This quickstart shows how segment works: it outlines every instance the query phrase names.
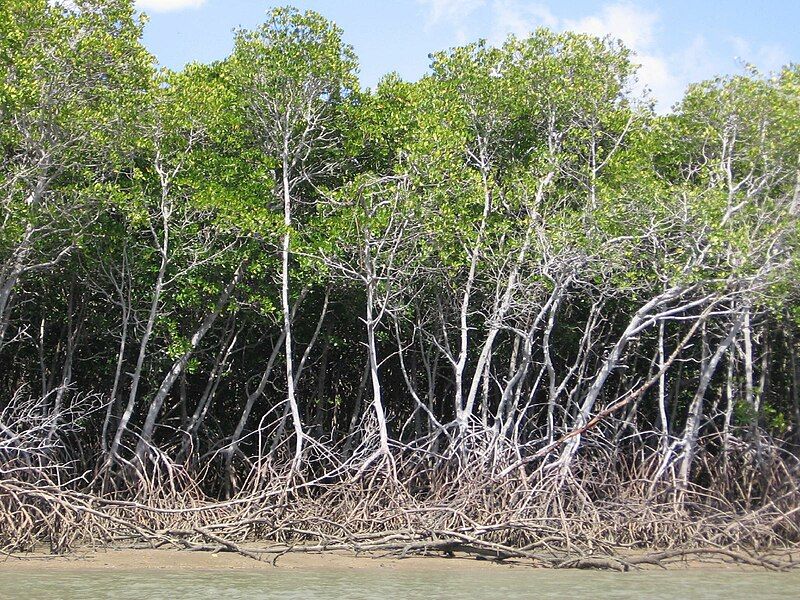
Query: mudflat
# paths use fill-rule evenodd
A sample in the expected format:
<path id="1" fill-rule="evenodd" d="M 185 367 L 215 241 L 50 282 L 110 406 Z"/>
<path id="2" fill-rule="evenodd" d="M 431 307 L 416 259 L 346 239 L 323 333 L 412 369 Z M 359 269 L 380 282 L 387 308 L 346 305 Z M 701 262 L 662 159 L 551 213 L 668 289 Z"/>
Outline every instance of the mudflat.
<path id="1" fill-rule="evenodd" d="M 0 559 L 0 570 L 34 570 L 51 569 L 60 571 L 76 569 L 147 570 L 203 570 L 228 569 L 255 570 L 279 568 L 284 569 L 341 569 L 415 571 L 428 570 L 443 571 L 476 570 L 531 569 L 531 564 L 513 561 L 496 562 L 458 556 L 450 558 L 434 556 L 428 557 L 386 558 L 339 553 L 289 553 L 278 557 L 273 564 L 274 555 L 267 555 L 262 562 L 231 552 L 198 552 L 162 549 L 124 549 L 120 550 L 82 550 L 64 555 L 54 555 L 42 553 L 14 554 Z"/>
<path id="2" fill-rule="evenodd" d="M 491 572 L 538 569 L 528 561 L 509 560 L 505 561 L 481 560 L 469 555 L 441 556 L 415 556 L 403 558 L 333 552 L 317 553 L 293 552 L 281 555 L 266 555 L 261 562 L 233 552 L 201 552 L 164 549 L 82 549 L 65 555 L 54 555 L 42 552 L 11 554 L 0 558 L 0 571 L 19 570 L 53 570 L 57 571 L 78 570 L 164 570 L 168 571 L 205 570 L 269 570 L 275 568 L 293 570 L 345 570 L 410 572 L 433 571 L 473 571 L 478 570 Z M 670 562 L 664 565 L 671 569 L 700 569 L 720 571 L 764 571 L 760 568 L 737 563 L 693 558 Z M 643 565 L 642 569 L 654 569 L 653 565 Z"/>

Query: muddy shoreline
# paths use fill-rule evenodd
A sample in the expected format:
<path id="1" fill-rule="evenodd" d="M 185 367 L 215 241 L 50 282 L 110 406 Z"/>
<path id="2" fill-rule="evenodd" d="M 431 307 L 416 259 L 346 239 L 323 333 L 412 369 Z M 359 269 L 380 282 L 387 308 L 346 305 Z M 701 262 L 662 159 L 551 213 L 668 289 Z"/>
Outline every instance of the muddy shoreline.
<path id="1" fill-rule="evenodd" d="M 362 555 L 341 552 L 307 553 L 295 552 L 282 555 L 273 563 L 274 556 L 268 556 L 261 562 L 232 552 L 201 552 L 166 549 L 92 549 L 88 548 L 61 555 L 40 552 L 11 554 L 0 557 L 0 571 L 48 570 L 59 571 L 101 570 L 118 571 L 143 570 L 175 571 L 240 570 L 244 571 L 280 569 L 314 571 L 335 570 L 384 571 L 402 572 L 478 570 L 492 572 L 511 570 L 546 570 L 523 560 L 508 560 L 502 561 L 482 560 L 465 554 L 449 557 L 441 555 L 415 556 L 404 558 Z M 764 572 L 760 568 L 731 561 L 707 560 L 693 558 L 669 562 L 664 566 L 671 570 L 683 569 L 746 572 Z M 651 565 L 642 565 L 641 570 L 664 569 Z"/>

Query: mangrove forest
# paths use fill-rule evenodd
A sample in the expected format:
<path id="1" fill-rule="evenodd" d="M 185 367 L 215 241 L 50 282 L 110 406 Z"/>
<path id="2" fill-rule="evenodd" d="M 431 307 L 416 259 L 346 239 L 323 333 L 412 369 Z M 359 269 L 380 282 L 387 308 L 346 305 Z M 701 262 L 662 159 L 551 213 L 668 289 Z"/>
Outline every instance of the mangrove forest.
<path id="1" fill-rule="evenodd" d="M 495 560 L 520 559 L 539 566 L 625 568 L 700 555 L 781 570 L 798 564 L 800 534 L 800 66 L 765 74 L 752 68 L 692 85 L 669 113 L 661 114 L 637 85 L 637 57 L 616 39 L 542 29 L 496 46 L 482 41 L 432 53 L 427 74 L 411 83 L 390 72 L 371 90 L 359 85 L 357 58 L 336 25 L 315 12 L 276 8 L 253 30 L 238 30 L 228 58 L 175 71 L 161 67 L 140 41 L 145 22 L 129 0 L 2 0 L 0 12 L 0 553 L 18 553 L 44 546 L 57 554 L 83 547 L 157 547 L 236 552 L 264 561 L 288 552 L 346 551 L 397 556 L 462 553 Z"/>

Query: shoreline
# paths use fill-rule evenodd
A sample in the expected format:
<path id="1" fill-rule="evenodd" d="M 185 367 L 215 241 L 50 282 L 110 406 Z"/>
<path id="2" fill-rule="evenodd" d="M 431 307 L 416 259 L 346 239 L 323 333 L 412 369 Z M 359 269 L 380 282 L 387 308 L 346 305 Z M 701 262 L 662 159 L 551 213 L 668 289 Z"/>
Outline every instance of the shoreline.
<path id="1" fill-rule="evenodd" d="M 0 572 L 17 571 L 170 571 L 259 571 L 279 569 L 305 571 L 356 571 L 431 572 L 474 570 L 489 571 L 496 573 L 505 571 L 550 570 L 525 560 L 511 559 L 502 561 L 484 560 L 465 554 L 457 554 L 451 557 L 440 555 L 399 557 L 360 555 L 335 551 L 318 553 L 292 552 L 279 556 L 274 565 L 272 556 L 260 562 L 233 552 L 213 552 L 167 549 L 97 549 L 85 548 L 61 556 L 43 552 L 17 553 L 0 556 Z M 653 565 L 641 565 L 636 571 L 660 570 L 691 570 L 745 572 L 766 572 L 762 568 L 733 562 L 688 558 L 666 563 L 663 568 Z M 558 570 L 586 570 L 571 568 Z"/>
<path id="2" fill-rule="evenodd" d="M 274 556 L 267 556 L 261 562 L 233 552 L 213 552 L 166 549 L 128 549 L 84 549 L 62 555 L 56 555 L 38 552 L 30 553 L 16 553 L 0 558 L 0 571 L 33 569 L 38 570 L 157 570 L 161 571 L 224 570 L 258 571 L 278 569 L 293 570 L 348 570 L 439 571 L 458 571 L 464 569 L 498 570 L 539 569 L 519 560 L 498 561 L 480 560 L 468 555 L 450 557 L 440 556 L 410 556 L 405 558 L 372 556 L 340 552 L 324 552 L 320 553 L 292 552 L 282 555 L 273 563 Z"/>

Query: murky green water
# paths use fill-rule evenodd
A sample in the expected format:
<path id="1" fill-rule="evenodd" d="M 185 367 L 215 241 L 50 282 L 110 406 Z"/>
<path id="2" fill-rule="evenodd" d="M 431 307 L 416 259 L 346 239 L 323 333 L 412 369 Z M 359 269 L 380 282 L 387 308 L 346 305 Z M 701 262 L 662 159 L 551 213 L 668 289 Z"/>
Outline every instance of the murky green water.
<path id="1" fill-rule="evenodd" d="M 429 600 L 433 598 L 530 599 L 606 599 L 667 600 L 690 599 L 759 600 L 800 598 L 800 573 L 755 573 L 700 571 L 685 571 L 621 573 L 532 570 L 441 572 L 432 571 L 415 572 L 304 571 L 276 569 L 272 571 L 251 572 L 233 571 L 226 572 L 104 571 L 0 571 L 0 599 L 146 599 L 153 600 L 302 599 L 306 600 L 327 599 Z"/>

